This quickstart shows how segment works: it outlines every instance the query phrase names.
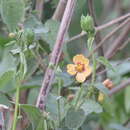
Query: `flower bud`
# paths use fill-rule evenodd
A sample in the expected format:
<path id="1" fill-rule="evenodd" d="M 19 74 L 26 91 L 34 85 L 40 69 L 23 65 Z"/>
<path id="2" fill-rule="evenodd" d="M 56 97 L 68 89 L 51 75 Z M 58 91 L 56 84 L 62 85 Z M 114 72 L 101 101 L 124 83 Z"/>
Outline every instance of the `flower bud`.
<path id="1" fill-rule="evenodd" d="M 101 92 L 100 92 L 98 97 L 98 101 L 101 102 L 103 102 L 105 95 Z"/>
<path id="2" fill-rule="evenodd" d="M 106 79 L 103 83 L 104 86 L 110 90 L 111 89 L 114 87 L 113 83 L 110 79 Z"/>
<path id="3" fill-rule="evenodd" d="M 83 31 L 87 32 L 87 34 L 91 36 L 92 34 L 92 37 L 95 33 L 94 23 L 92 17 L 88 15 L 86 17 L 82 15 L 81 18 L 81 27 Z"/>
<path id="4" fill-rule="evenodd" d="M 14 38 L 16 36 L 15 33 L 9 33 L 9 35 L 8 35 L 10 38 Z"/>
<path id="5" fill-rule="evenodd" d="M 76 95 L 71 94 L 67 96 L 67 101 L 69 101 L 69 102 L 73 100 L 75 96 Z"/>

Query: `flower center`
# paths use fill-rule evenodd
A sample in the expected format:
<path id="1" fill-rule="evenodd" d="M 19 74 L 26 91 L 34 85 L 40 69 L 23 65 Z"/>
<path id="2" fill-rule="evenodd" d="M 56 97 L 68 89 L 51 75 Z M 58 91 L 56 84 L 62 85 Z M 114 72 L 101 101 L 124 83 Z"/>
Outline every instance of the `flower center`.
<path id="1" fill-rule="evenodd" d="M 82 72 L 84 71 L 84 64 L 78 63 L 77 64 L 75 69 L 77 70 L 75 71 Z"/>

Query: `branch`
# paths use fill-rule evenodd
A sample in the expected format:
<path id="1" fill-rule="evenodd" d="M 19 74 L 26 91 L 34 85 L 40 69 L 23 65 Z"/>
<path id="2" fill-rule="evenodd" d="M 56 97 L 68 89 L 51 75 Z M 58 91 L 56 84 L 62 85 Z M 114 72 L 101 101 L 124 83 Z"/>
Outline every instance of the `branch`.
<path id="1" fill-rule="evenodd" d="M 118 23 L 123 21 L 127 19 L 129 16 L 130 18 L 130 13 L 128 13 L 124 15 L 113 20 L 105 24 L 98 27 L 97 26 L 97 30 L 101 30 L 111 26 Z"/>
<path id="2" fill-rule="evenodd" d="M 130 85 L 130 78 L 128 79 L 127 80 L 122 82 L 119 86 L 115 87 L 109 91 L 108 95 L 111 96 L 116 93 L 125 88 L 129 85 Z"/>
<path id="3" fill-rule="evenodd" d="M 128 19 L 126 20 L 116 28 L 107 35 L 103 38 L 105 39 L 101 39 L 103 40 L 98 44 L 94 50 L 88 57 L 90 57 L 92 54 L 93 53 L 97 51 L 104 43 L 106 40 L 107 40 L 115 33 L 124 26 L 130 22 L 130 19 Z M 108 58 L 109 60 L 109 57 Z"/>
<path id="4" fill-rule="evenodd" d="M 68 0 L 59 0 L 59 1 L 58 5 L 53 15 L 52 19 L 56 20 L 61 21 L 61 20 L 63 16 L 66 5 Z"/>
<path id="5" fill-rule="evenodd" d="M 129 13 L 125 15 L 124 15 L 109 22 L 103 25 L 101 25 L 95 28 L 97 33 L 99 31 L 100 31 L 111 26 L 120 22 L 128 18 L 129 16 L 130 18 L 130 13 Z M 68 43 L 72 41 L 76 40 L 86 35 L 86 33 L 85 32 L 81 32 L 81 33 L 73 37 L 66 41 L 66 43 Z"/>
<path id="6" fill-rule="evenodd" d="M 130 118 L 128 118 L 123 124 L 123 126 L 127 126 L 130 122 Z"/>
<path id="7" fill-rule="evenodd" d="M 124 43 L 124 44 L 119 47 L 118 50 L 120 51 L 125 48 L 130 41 L 130 38 L 128 38 Z"/>
<path id="8" fill-rule="evenodd" d="M 44 0 L 36 0 L 36 7 L 35 8 L 38 13 L 38 17 L 41 21 L 42 19 L 43 8 Z"/>
<path id="9" fill-rule="evenodd" d="M 64 37 L 66 32 L 67 32 L 72 16 L 74 8 L 74 6 L 76 2 L 76 0 L 69 0 L 67 3 L 67 4 L 64 14 L 59 30 L 56 41 L 54 48 L 52 52 L 51 58 L 50 59 L 50 63 L 48 63 L 54 66 L 56 66 L 58 63 L 60 58 L 61 52 L 62 54 L 62 49 L 64 42 Z M 40 108 L 42 110 L 46 109 L 45 108 L 45 105 L 47 97 L 51 88 L 51 85 L 54 78 L 54 72 L 55 70 L 51 67 L 48 66 L 47 70 L 46 71 L 42 85 L 37 101 L 36 106 Z"/>
<path id="10" fill-rule="evenodd" d="M 113 65 L 114 68 L 117 67 L 117 66 L 129 61 L 130 61 L 130 57 L 128 57 L 128 58 L 122 61 L 121 61 L 115 65 Z M 103 74 L 101 73 L 107 72 L 107 69 L 105 69 L 103 70 L 99 72 L 98 70 L 97 75 L 97 76 Z M 98 68 L 97 67 L 97 69 L 98 69 Z"/>
<path id="11" fill-rule="evenodd" d="M 125 42 L 124 43 L 125 39 L 127 39 L 130 32 L 130 23 L 129 24 L 128 22 L 128 27 L 127 25 L 125 29 L 121 34 L 118 38 L 117 38 L 113 44 L 108 50 L 109 51 L 107 51 L 105 56 L 110 59 L 114 54 L 115 56 L 115 53 L 119 50 L 120 46 L 122 46 Z M 129 22 L 130 22 L 130 18 L 129 20 L 128 18 Z"/>

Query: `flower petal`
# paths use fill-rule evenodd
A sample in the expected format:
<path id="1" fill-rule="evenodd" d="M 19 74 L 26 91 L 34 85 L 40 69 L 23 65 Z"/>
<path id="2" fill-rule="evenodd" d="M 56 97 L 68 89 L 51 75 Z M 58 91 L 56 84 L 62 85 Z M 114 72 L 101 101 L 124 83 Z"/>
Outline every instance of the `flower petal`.
<path id="1" fill-rule="evenodd" d="M 88 76 L 92 73 L 92 68 L 90 66 L 86 66 L 85 71 L 80 73 L 77 73 L 76 78 L 77 81 L 81 83 L 85 81 Z"/>
<path id="2" fill-rule="evenodd" d="M 85 66 L 85 70 L 86 71 L 82 72 L 85 76 L 86 77 L 88 77 L 92 72 L 92 68 L 89 66 Z"/>
<path id="3" fill-rule="evenodd" d="M 67 72 L 71 75 L 75 75 L 77 71 L 75 69 L 75 65 L 73 64 L 68 64 L 67 67 Z"/>
<path id="4" fill-rule="evenodd" d="M 84 74 L 85 73 L 77 73 L 76 78 L 77 81 L 81 83 L 85 81 L 86 77 Z"/>
<path id="5" fill-rule="evenodd" d="M 88 65 L 89 63 L 89 59 L 85 58 L 82 54 L 79 54 L 73 57 L 73 61 L 75 64 L 79 63 Z"/>

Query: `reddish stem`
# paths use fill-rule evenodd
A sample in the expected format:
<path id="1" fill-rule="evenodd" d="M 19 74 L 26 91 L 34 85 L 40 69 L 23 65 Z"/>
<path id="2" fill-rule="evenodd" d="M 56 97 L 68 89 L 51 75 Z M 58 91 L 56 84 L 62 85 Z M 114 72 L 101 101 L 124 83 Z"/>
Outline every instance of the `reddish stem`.
<path id="1" fill-rule="evenodd" d="M 67 32 L 71 19 L 73 12 L 74 7 L 76 0 L 68 0 L 65 11 L 63 17 L 59 30 L 56 41 L 54 48 L 52 52 L 50 60 L 50 64 L 53 64 L 51 65 L 56 66 L 58 63 L 60 58 L 60 54 L 61 55 L 64 42 L 65 33 Z M 49 92 L 50 91 L 52 82 L 54 78 L 54 69 L 49 67 L 49 65 L 45 73 L 44 79 L 42 85 L 37 101 L 36 106 L 40 108 L 42 110 L 44 110 L 47 96 L 48 96 Z"/>

